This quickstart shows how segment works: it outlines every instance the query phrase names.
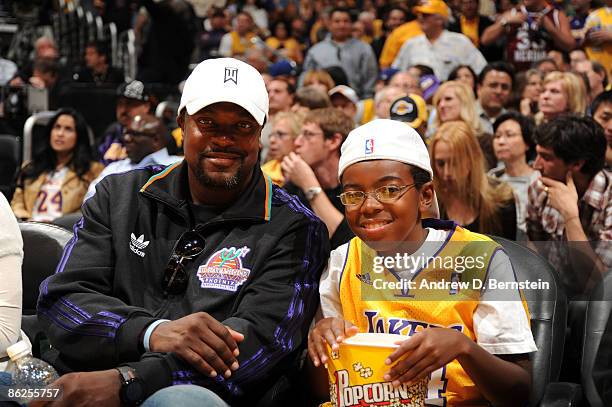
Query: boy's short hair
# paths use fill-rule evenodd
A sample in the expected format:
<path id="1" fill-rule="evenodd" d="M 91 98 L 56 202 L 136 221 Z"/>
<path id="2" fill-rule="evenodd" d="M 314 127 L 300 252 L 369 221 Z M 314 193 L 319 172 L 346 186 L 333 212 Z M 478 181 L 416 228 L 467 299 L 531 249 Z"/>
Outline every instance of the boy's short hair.
<path id="1" fill-rule="evenodd" d="M 591 114 L 594 115 L 602 104 L 612 104 L 612 90 L 608 90 L 603 92 L 596 97 L 593 101 L 591 105 Z"/>
<path id="2" fill-rule="evenodd" d="M 310 109 L 326 108 L 331 106 L 331 102 L 328 95 L 321 90 L 312 86 L 306 86 L 297 90 L 295 96 L 295 102 L 302 106 L 306 107 Z"/>
<path id="3" fill-rule="evenodd" d="M 315 109 L 308 112 L 304 119 L 304 123 L 313 123 L 318 125 L 322 129 L 325 139 L 330 139 L 337 133 L 342 136 L 343 143 L 348 134 L 354 127 L 354 123 L 352 119 L 341 110 L 333 107 L 329 107 L 327 108 Z"/>
<path id="4" fill-rule="evenodd" d="M 586 161 L 579 171 L 592 177 L 604 168 L 607 143 L 603 129 L 591 118 L 567 113 L 539 126 L 536 130 L 534 140 L 540 147 L 552 148 L 556 156 L 567 164 L 582 160 Z"/>

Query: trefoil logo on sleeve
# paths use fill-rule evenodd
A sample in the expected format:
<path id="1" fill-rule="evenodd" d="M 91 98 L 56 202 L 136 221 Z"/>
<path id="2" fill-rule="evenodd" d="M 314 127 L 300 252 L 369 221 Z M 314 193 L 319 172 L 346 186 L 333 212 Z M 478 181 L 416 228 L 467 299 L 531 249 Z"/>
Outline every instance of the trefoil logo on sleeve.
<path id="1" fill-rule="evenodd" d="M 131 233 L 129 246 L 131 251 L 137 255 L 141 257 L 145 257 L 145 253 L 141 250 L 143 250 L 148 246 L 150 242 L 144 240 L 144 234 L 141 234 L 137 239 L 133 232 Z"/>
<path id="2" fill-rule="evenodd" d="M 205 264 L 198 268 L 197 275 L 201 283 L 201 288 L 209 288 L 218 289 L 235 292 L 247 280 L 251 270 L 243 267 L 242 260 L 251 250 L 245 246 L 241 248 L 231 247 L 219 250 L 212 254 Z"/>

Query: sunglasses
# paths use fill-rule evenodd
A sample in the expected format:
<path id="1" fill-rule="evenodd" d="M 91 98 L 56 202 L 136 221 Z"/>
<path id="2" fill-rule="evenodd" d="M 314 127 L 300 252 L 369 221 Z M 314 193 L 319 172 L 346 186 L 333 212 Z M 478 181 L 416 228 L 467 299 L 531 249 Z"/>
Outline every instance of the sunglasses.
<path id="1" fill-rule="evenodd" d="M 205 240 L 196 230 L 191 230 L 185 232 L 180 236 L 175 244 L 171 255 L 163 275 L 162 287 L 166 295 L 177 295 L 183 293 L 187 288 L 189 277 L 185 270 L 185 263 L 197 257 L 204 251 L 205 245 Z"/>

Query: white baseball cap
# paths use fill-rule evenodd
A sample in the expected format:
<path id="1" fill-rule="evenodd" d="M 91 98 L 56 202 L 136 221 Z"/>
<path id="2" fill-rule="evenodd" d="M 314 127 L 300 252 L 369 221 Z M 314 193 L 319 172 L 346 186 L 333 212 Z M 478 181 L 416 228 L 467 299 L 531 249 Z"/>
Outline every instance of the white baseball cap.
<path id="1" fill-rule="evenodd" d="M 428 150 L 420 135 L 411 127 L 401 122 L 388 119 L 376 119 L 351 131 L 341 147 L 341 154 L 339 162 L 338 177 L 340 179 L 345 169 L 354 163 L 370 160 L 394 160 L 415 166 L 426 171 L 433 177 Z"/>
<path id="2" fill-rule="evenodd" d="M 330 98 L 334 95 L 338 93 L 342 95 L 355 105 L 359 103 L 359 99 L 355 91 L 351 88 L 345 85 L 339 85 L 329 90 L 328 94 Z"/>
<path id="3" fill-rule="evenodd" d="M 263 126 L 264 120 L 268 117 L 269 99 L 265 84 L 261 75 L 254 67 L 234 58 L 219 58 L 206 60 L 197 65 L 185 82 L 178 112 L 181 114 L 183 108 L 187 109 L 188 114 L 192 115 L 208 105 L 220 102 L 229 102 L 239 105 L 249 112 L 259 124 Z"/>

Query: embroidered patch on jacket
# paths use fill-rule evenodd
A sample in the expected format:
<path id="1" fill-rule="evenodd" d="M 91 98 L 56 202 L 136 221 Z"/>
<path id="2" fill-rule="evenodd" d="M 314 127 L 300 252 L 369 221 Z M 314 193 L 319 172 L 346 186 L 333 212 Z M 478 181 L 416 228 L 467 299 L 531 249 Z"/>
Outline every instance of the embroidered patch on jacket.
<path id="1" fill-rule="evenodd" d="M 238 249 L 234 247 L 224 248 L 212 254 L 210 258 L 202 265 L 198 268 L 197 275 L 201 282 L 201 287 L 219 289 L 235 292 L 247 279 L 251 270 L 243 267 L 242 263 L 242 259 L 251 251 L 247 246 Z"/>

